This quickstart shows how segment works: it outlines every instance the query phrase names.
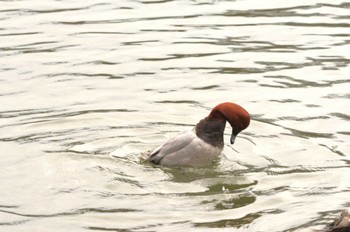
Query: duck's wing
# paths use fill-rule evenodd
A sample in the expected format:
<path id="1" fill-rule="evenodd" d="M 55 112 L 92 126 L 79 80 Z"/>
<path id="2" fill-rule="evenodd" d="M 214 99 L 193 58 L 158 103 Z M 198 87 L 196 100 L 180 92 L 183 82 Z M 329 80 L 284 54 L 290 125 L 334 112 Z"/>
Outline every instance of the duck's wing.
<path id="1" fill-rule="evenodd" d="M 196 135 L 193 130 L 188 130 L 190 131 L 185 131 L 181 133 L 170 139 L 166 142 L 157 148 L 153 151 L 151 153 L 148 159 L 152 162 L 156 164 L 161 164 L 161 160 L 166 156 L 172 154 L 173 154 L 183 149 L 191 143 L 196 137 Z"/>

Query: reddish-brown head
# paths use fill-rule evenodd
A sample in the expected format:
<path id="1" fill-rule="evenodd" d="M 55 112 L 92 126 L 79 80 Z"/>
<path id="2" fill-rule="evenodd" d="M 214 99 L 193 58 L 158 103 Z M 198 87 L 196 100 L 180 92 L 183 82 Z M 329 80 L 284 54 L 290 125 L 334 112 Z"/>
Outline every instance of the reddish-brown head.
<path id="1" fill-rule="evenodd" d="M 242 107 L 234 103 L 229 102 L 225 102 L 218 105 L 212 110 L 208 117 L 209 120 L 219 120 L 228 121 L 232 128 L 231 143 L 232 144 L 233 144 L 238 133 L 245 129 L 249 126 L 250 120 L 250 116 L 248 112 Z"/>

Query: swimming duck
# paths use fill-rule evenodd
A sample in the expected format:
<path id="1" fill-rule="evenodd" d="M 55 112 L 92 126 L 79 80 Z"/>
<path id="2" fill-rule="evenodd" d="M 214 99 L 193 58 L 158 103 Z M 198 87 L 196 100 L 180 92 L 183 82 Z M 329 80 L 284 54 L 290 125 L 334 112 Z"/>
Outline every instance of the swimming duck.
<path id="1" fill-rule="evenodd" d="M 148 154 L 146 159 L 155 164 L 169 166 L 184 166 L 199 167 L 206 166 L 212 163 L 217 156 L 221 153 L 224 147 L 224 141 L 223 137 L 226 121 L 232 126 L 232 132 L 230 140 L 231 144 L 233 144 L 238 134 L 249 126 L 250 120 L 250 115 L 244 108 L 237 104 L 229 102 L 225 102 L 214 107 L 211 111 L 208 116 L 198 122 L 193 129 L 182 132 L 171 138 Z"/>
<path id="2" fill-rule="evenodd" d="M 350 232 L 350 211 L 349 209 L 345 209 L 338 218 L 337 218 L 328 226 L 327 226 L 323 232 Z"/>

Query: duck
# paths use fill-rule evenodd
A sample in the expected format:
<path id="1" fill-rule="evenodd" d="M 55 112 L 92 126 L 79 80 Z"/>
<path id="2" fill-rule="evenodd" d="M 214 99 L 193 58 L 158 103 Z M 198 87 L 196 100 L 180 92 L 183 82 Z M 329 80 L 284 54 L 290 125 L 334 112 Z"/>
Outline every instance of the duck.
<path id="1" fill-rule="evenodd" d="M 181 132 L 147 154 L 145 159 L 156 165 L 169 166 L 192 167 L 201 167 L 210 165 L 221 153 L 224 147 L 224 132 L 227 121 L 232 128 L 230 143 L 233 145 L 238 134 L 249 126 L 250 122 L 250 115 L 243 107 L 235 103 L 229 102 L 224 102 L 214 107 L 210 112 L 208 116 L 201 120 L 191 129 Z"/>
<path id="2" fill-rule="evenodd" d="M 322 231 L 324 232 L 349 232 L 350 230 L 350 209 L 345 209 L 338 218 L 337 218 L 329 225 Z"/>

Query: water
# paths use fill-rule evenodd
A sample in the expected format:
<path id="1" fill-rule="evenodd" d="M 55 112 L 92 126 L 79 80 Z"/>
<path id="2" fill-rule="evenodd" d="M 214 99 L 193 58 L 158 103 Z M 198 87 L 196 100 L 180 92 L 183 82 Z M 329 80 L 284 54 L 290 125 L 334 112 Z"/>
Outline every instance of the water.
<path id="1" fill-rule="evenodd" d="M 1 159 L 0 166 L 0 231 L 290 231 L 309 227 L 320 228 L 334 219 L 342 209 L 350 206 L 350 146 L 349 64 L 350 60 L 350 2 L 338 0 L 277 1 L 239 0 L 235 1 L 187 0 L 52 1 L 0 1 L 0 79 L 1 83 L 0 134 Z M 229 127 L 225 134 L 225 148 L 221 158 L 211 168 L 185 169 L 158 167 L 139 161 L 140 152 L 152 149 L 179 131 L 190 128 L 207 115 L 212 107 L 224 101 L 236 102 L 245 107 L 252 115 L 252 124 L 238 137 L 234 146 L 229 145 Z"/>

